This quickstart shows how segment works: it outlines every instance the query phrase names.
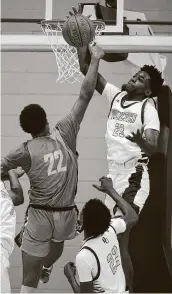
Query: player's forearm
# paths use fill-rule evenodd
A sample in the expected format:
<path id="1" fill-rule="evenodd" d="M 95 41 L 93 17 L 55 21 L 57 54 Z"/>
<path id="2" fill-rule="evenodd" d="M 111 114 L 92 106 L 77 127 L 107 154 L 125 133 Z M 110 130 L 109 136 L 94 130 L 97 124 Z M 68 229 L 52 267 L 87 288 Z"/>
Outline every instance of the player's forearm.
<path id="1" fill-rule="evenodd" d="M 132 207 L 112 188 L 108 190 L 107 193 L 116 203 L 117 205 L 120 209 L 124 215 L 125 216 L 132 222 L 136 222 L 138 219 L 138 217 L 136 213 Z"/>
<path id="2" fill-rule="evenodd" d="M 83 94 L 84 99 L 88 99 L 87 100 L 91 99 L 95 90 L 97 79 L 98 70 L 99 66 L 100 59 L 98 59 L 94 57 L 92 57 L 89 68 L 88 70 L 85 78 L 82 85 L 81 90 Z"/>
<path id="3" fill-rule="evenodd" d="M 23 204 L 24 200 L 23 194 L 23 190 L 16 174 L 14 170 L 10 170 L 8 173 L 9 177 L 9 179 L 11 190 L 10 196 L 12 200 L 14 205 L 16 206 L 22 204 Z"/>
<path id="4" fill-rule="evenodd" d="M 81 47 L 77 49 L 79 62 L 80 66 L 80 69 L 84 76 L 85 74 L 85 77 L 88 71 L 89 67 L 89 66 L 91 59 L 89 51 L 87 48 L 88 47 Z M 95 88 L 98 92 L 98 93 L 102 95 L 106 82 L 103 77 L 102 77 L 100 73 L 97 73 L 97 79 L 96 83 Z"/>
<path id="5" fill-rule="evenodd" d="M 79 284 L 77 282 L 75 276 L 73 276 L 73 278 L 72 276 L 70 280 L 68 280 L 72 288 L 74 293 L 81 293 Z"/>
<path id="6" fill-rule="evenodd" d="M 141 150 L 149 156 L 154 155 L 152 154 L 156 153 L 157 149 L 157 144 L 155 144 L 147 142 L 147 140 L 143 139 L 141 140 L 137 143 Z"/>

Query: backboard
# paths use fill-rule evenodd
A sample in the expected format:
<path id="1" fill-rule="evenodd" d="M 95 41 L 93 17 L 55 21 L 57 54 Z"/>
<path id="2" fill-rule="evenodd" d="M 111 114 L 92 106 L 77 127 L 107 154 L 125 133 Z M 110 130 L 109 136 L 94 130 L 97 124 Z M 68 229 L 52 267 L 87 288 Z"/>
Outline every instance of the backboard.
<path id="1" fill-rule="evenodd" d="M 64 1 L 56 0 L 36 0 L 38 1 L 30 0 L 31 1 L 23 0 L 2 0 L 2 9 L 1 13 L 2 19 L 2 23 L 1 27 L 2 33 L 1 42 L 2 46 L 1 49 L 3 50 L 36 51 L 51 51 L 51 48 L 47 39 L 42 33 L 40 25 L 41 20 L 61 19 L 64 20 L 72 6 L 77 7 L 78 2 L 82 3 L 84 15 L 92 14 L 91 18 L 103 18 L 105 25 L 104 33 L 97 39 L 97 43 L 107 52 L 127 52 L 131 53 L 144 52 L 148 57 L 148 53 L 153 53 L 158 52 L 160 53 L 172 51 L 172 37 L 167 33 L 161 36 L 159 35 L 154 35 L 150 26 L 137 24 L 133 25 L 127 24 L 129 28 L 129 36 L 123 35 L 123 18 L 125 18 L 129 21 L 136 21 L 137 19 L 146 20 L 145 14 L 143 12 L 139 12 L 139 7 L 137 6 L 138 10 L 134 11 L 135 7 L 131 8 L 128 3 L 128 1 L 125 1 L 125 10 L 124 7 L 124 0 L 110 0 L 108 1 L 113 2 L 115 7 L 110 8 L 105 6 L 105 0 L 92 0 L 88 1 L 84 0 L 62 0 Z M 149 5 L 148 1 L 146 0 L 147 4 L 145 5 Z M 144 60 L 141 57 L 140 60 Z"/>

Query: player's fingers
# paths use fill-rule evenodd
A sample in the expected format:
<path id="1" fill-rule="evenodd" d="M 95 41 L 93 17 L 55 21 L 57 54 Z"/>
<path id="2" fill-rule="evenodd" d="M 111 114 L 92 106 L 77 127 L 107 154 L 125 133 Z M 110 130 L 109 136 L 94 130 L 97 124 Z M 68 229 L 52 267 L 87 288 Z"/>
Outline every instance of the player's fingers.
<path id="1" fill-rule="evenodd" d="M 76 8 L 72 6 L 72 7 L 74 14 L 77 14 L 78 12 Z"/>
<path id="2" fill-rule="evenodd" d="M 101 181 L 105 179 L 107 177 L 103 176 L 98 180 Z"/>
<path id="3" fill-rule="evenodd" d="M 89 18 L 93 15 L 91 14 L 86 16 L 88 17 L 86 18 Z"/>
<path id="4" fill-rule="evenodd" d="M 96 42 L 95 41 L 93 42 L 88 44 L 88 48 L 91 53 L 93 49 L 94 50 L 95 45 L 96 47 Z"/>
<path id="5" fill-rule="evenodd" d="M 74 262 L 70 262 L 70 266 L 72 267 L 76 267 L 75 266 Z"/>
<path id="6" fill-rule="evenodd" d="M 81 14 L 82 12 L 82 8 L 81 4 L 78 4 L 78 13 Z"/>
<path id="7" fill-rule="evenodd" d="M 101 191 L 101 187 L 97 185 L 93 184 L 92 186 L 98 190 Z"/>
<path id="8" fill-rule="evenodd" d="M 70 16 L 72 16 L 74 13 L 72 11 L 68 11 Z"/>
<path id="9" fill-rule="evenodd" d="M 131 141 L 133 141 L 133 138 L 130 136 L 126 136 L 126 140 L 127 139 Z"/>

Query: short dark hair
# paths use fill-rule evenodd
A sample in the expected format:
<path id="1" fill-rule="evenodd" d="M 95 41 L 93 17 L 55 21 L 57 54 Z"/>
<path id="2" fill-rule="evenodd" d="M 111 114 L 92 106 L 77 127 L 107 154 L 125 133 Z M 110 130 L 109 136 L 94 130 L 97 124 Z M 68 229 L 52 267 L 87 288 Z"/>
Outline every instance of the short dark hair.
<path id="1" fill-rule="evenodd" d="M 36 104 L 31 104 L 24 107 L 24 108 L 21 112 L 19 119 L 20 119 L 20 125 L 25 132 L 35 135 L 39 134 L 42 130 L 43 131 L 47 123 L 46 113 L 42 107 L 40 105 Z"/>
<path id="2" fill-rule="evenodd" d="M 152 93 L 151 97 L 155 97 L 159 95 L 161 90 L 161 87 L 164 81 L 164 79 L 162 77 L 162 73 L 159 71 L 158 70 L 155 66 L 144 65 L 141 69 L 141 71 L 143 71 L 147 73 L 150 77 L 151 79 L 150 83 L 151 85 L 151 89 Z"/>
<path id="3" fill-rule="evenodd" d="M 100 200 L 95 198 L 88 201 L 85 205 L 82 212 L 83 212 L 83 228 L 87 236 L 92 236 L 96 237 L 103 234 L 109 227 L 111 220 L 111 215 L 109 210 L 105 204 Z"/>

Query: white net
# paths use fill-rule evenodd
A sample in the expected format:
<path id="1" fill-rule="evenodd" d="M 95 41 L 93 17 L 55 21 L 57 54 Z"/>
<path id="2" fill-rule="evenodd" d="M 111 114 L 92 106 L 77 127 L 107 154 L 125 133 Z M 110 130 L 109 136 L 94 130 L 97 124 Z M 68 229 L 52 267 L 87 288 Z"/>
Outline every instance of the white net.
<path id="1" fill-rule="evenodd" d="M 55 22 L 56 21 L 52 22 L 44 21 L 41 24 L 42 29 L 44 33 L 48 38 L 49 42 L 54 53 L 55 54 L 58 71 L 57 82 L 64 83 L 62 82 L 66 81 L 70 83 L 79 82 L 83 80 L 83 76 L 81 72 L 80 71 L 79 63 L 77 53 L 77 49 L 74 47 L 69 45 L 63 40 L 62 33 L 62 29 L 63 23 L 59 21 Z M 95 24 L 95 37 L 101 35 L 102 31 L 105 27 L 104 23 L 100 21 L 96 21 Z"/>

